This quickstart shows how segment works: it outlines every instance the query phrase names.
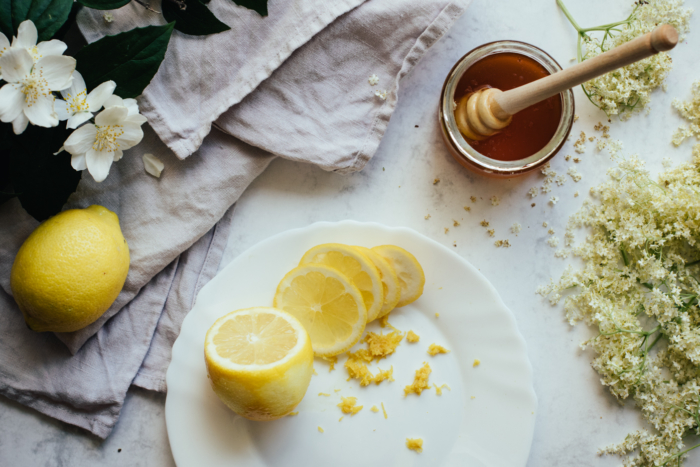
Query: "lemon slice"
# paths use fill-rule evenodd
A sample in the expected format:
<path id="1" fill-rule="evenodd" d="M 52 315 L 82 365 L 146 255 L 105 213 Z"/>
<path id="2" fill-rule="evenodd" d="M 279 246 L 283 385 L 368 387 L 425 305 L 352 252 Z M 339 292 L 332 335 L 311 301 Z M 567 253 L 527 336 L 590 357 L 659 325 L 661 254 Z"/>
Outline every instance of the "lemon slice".
<path id="1" fill-rule="evenodd" d="M 312 263 L 325 265 L 334 268 L 351 280 L 354 285 L 358 288 L 362 295 L 367 312 L 368 322 L 374 320 L 378 315 L 384 303 L 383 288 L 379 271 L 369 258 L 352 246 L 334 243 L 328 243 L 315 246 L 306 252 L 300 261 L 300 265 Z"/>
<path id="2" fill-rule="evenodd" d="M 299 320 L 309 333 L 314 354 L 321 357 L 335 356 L 350 349 L 360 338 L 365 326 L 367 314 L 362 295 L 358 289 L 345 275 L 330 267 L 318 264 L 306 264 L 298 267 L 287 273 L 278 286 L 274 299 L 274 306 L 291 314 Z"/>
<path id="3" fill-rule="evenodd" d="M 366 255 L 373 263 L 379 271 L 383 287 L 384 297 L 383 305 L 376 318 L 380 318 L 390 313 L 396 306 L 400 298 L 400 288 L 397 275 L 392 266 L 381 256 L 368 248 L 360 246 L 355 246 L 358 250 Z"/>
<path id="4" fill-rule="evenodd" d="M 404 249 L 393 245 L 381 245 L 371 249 L 385 259 L 393 268 L 397 275 L 400 286 L 400 298 L 396 306 L 401 307 L 411 303 L 418 299 L 422 295 L 425 282 L 425 276 L 422 268 L 420 264 L 413 255 Z"/>
<path id="5" fill-rule="evenodd" d="M 310 338 L 301 323 L 288 313 L 269 307 L 255 307 L 232 312 L 218 319 L 208 331 L 205 340 L 205 361 L 212 388 L 217 395 L 227 406 L 240 415 L 251 420 L 271 420 L 285 416 L 293 410 L 302 399 L 309 385 L 313 369 L 313 352 Z"/>

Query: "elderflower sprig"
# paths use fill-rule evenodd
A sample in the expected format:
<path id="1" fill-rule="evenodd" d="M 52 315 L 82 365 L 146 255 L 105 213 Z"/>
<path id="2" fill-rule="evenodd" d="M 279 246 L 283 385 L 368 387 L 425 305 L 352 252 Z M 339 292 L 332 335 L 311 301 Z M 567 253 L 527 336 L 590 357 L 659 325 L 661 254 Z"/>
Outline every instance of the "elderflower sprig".
<path id="1" fill-rule="evenodd" d="M 635 157 L 620 162 L 618 167 L 609 171 L 610 179 L 590 192 L 599 202 L 586 202 L 581 210 L 570 218 L 567 233 L 573 243 L 573 228 L 588 228 L 589 232 L 584 242 L 573 249 L 573 253 L 584 261 L 584 266 L 576 271 L 570 266 L 558 281 L 539 288 L 538 292 L 549 298 L 552 305 L 564 298 L 564 309 L 571 324 L 582 321 L 598 329 L 598 334 L 581 345 L 594 351 L 592 366 L 599 373 L 601 381 L 619 401 L 632 397 L 655 432 L 641 430 L 628 435 L 623 442 L 601 449 L 602 454 L 630 455 L 624 465 L 640 467 L 680 466 L 689 453 L 700 446 L 685 447 L 684 440 L 687 435 L 700 433 L 700 144 L 694 147 L 692 163 L 683 164 L 662 173 L 656 183 L 651 179 L 642 162 Z"/>
<path id="2" fill-rule="evenodd" d="M 662 0 L 636 1 L 630 15 L 623 20 L 598 26 L 584 28 L 578 25 L 562 0 L 557 0 L 558 5 L 577 32 L 577 61 L 581 62 L 594 57 L 653 30 L 658 24 L 667 23 L 673 25 L 682 36 L 689 31 L 689 19 L 693 9 L 682 9 L 683 0 Z M 591 80 L 582 85 L 583 92 L 594 105 L 604 111 L 608 116 L 619 115 L 623 119 L 629 118 L 634 111 L 641 111 L 649 102 L 651 92 L 660 86 L 664 86 L 666 78 L 672 67 L 672 63 L 668 54 L 662 52 Z"/>

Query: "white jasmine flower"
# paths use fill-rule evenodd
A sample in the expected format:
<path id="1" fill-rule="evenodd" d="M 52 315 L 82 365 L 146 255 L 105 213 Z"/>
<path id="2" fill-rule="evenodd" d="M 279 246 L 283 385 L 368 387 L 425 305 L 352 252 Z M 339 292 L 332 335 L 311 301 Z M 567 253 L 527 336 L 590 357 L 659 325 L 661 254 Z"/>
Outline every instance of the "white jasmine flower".
<path id="1" fill-rule="evenodd" d="M 54 99 L 52 92 L 68 88 L 71 84 L 76 63 L 73 57 L 51 55 L 41 58 L 35 63 L 29 52 L 24 48 L 11 48 L 3 53 L 0 59 L 0 69 L 3 73 L 3 79 L 8 82 L 0 90 L 0 121 L 5 122 L 12 122 L 15 134 L 21 134 L 26 128 L 29 122 L 35 125 L 43 127 L 52 127 L 58 125 L 58 116 L 54 109 Z"/>
<path id="2" fill-rule="evenodd" d="M 382 100 L 386 100 L 387 96 L 387 91 L 385 90 L 381 90 L 377 89 L 374 93 L 378 98 Z"/>
<path id="3" fill-rule="evenodd" d="M 379 80 L 378 76 L 376 74 L 372 74 L 368 79 L 369 84 L 372 86 L 378 84 Z"/>
<path id="4" fill-rule="evenodd" d="M 142 158 L 144 165 L 145 171 L 151 175 L 155 177 L 160 178 L 164 165 L 162 161 L 152 154 L 147 153 L 142 156 Z"/>
<path id="5" fill-rule="evenodd" d="M 38 32 L 34 24 L 31 20 L 26 20 L 19 24 L 17 37 L 13 37 L 11 46 L 6 35 L 0 33 L 0 56 L 11 47 L 19 49 L 26 49 L 32 57 L 35 64 L 40 58 L 54 55 L 62 55 L 67 48 L 66 44 L 58 40 L 53 40 L 42 42 L 37 45 Z"/>
<path id="6" fill-rule="evenodd" d="M 88 94 L 84 80 L 78 71 L 74 71 L 73 76 L 73 81 L 70 88 L 61 91 L 61 95 L 66 100 L 56 99 L 54 106 L 55 110 L 58 115 L 59 120 L 63 121 L 68 120 L 67 124 L 67 128 L 74 129 L 86 121 L 92 118 L 94 113 L 98 112 L 102 107 L 109 97 L 111 97 L 116 87 L 115 81 L 108 81 L 103 83 L 97 87 Z"/>
<path id="7" fill-rule="evenodd" d="M 103 13 L 103 18 L 106 23 L 110 23 L 113 22 L 114 18 L 113 14 L 110 12 L 108 11 Z"/>
<path id="8" fill-rule="evenodd" d="M 553 205 L 554 205 L 559 201 L 559 197 L 555 196 L 551 196 L 549 202 Z"/>
<path id="9" fill-rule="evenodd" d="M 143 138 L 142 124 L 146 122 L 146 118 L 138 113 L 138 107 L 134 99 L 127 99 L 123 100 L 117 96 L 113 95 L 105 102 L 105 109 L 95 117 L 95 124 L 87 123 L 73 132 L 64 143 L 64 149 L 72 154 L 71 163 L 75 170 L 83 170 L 87 169 L 97 182 L 103 181 L 107 176 L 112 163 L 121 159 L 124 151 L 138 144 Z"/>

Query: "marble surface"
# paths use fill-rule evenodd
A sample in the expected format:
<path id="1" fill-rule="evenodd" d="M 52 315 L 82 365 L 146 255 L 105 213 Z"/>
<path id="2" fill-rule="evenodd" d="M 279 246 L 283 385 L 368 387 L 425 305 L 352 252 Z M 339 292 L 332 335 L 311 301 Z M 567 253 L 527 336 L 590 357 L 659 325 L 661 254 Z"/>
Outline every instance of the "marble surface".
<path id="1" fill-rule="evenodd" d="M 577 344 L 592 333 L 584 327 L 569 327 L 560 309 L 551 307 L 533 292 L 537 286 L 560 274 L 570 260 L 557 259 L 546 241 L 549 235 L 542 224 L 545 220 L 562 241 L 566 220 L 588 197 L 588 188 L 604 180 L 606 169 L 614 164 L 606 152 L 594 151 L 592 142 L 576 167 L 584 178 L 576 184 L 568 176 L 565 186 L 554 186 L 552 193 L 531 199 L 526 192 L 533 186 L 542 186 L 543 175 L 537 173 L 510 180 L 490 180 L 467 172 L 450 157 L 442 143 L 436 118 L 438 97 L 444 77 L 458 57 L 482 43 L 500 39 L 524 40 L 545 49 L 564 66 L 572 65 L 577 37 L 552 0 L 475 0 L 469 10 L 401 83 L 399 104 L 377 154 L 362 172 L 347 176 L 326 173 L 313 166 L 277 160 L 240 198 L 222 266 L 258 241 L 285 230 L 318 221 L 350 219 L 410 227 L 450 247 L 475 265 L 494 285 L 516 317 L 521 332 L 526 339 L 540 405 L 529 466 L 612 466 L 621 463 L 615 458 L 599 458 L 595 452 L 604 445 L 622 440 L 627 433 L 643 425 L 636 409 L 619 406 L 599 382 L 589 363 L 592 355 L 579 349 Z M 71 426 L 60 423 L 5 399 L 0 399 L 0 465 L 81 466 L 106 465 L 173 466 L 163 415 L 165 395 L 131 389 L 118 425 L 105 442 Z M 692 45 L 700 25 L 698 14 L 692 19 L 690 43 L 681 43 L 672 54 L 675 68 L 668 79 L 668 92 L 654 92 L 650 115 L 640 114 L 625 122 L 612 121 L 610 135 L 624 143 L 624 154 L 639 154 L 654 172 L 660 169 L 664 156 L 680 162 L 690 159 L 691 141 L 676 149 L 670 144 L 671 134 L 681 121 L 669 104 L 674 97 L 687 98 L 692 82 L 700 77 L 700 48 Z M 594 25 L 622 19 L 629 10 L 628 2 L 591 1 L 568 3 L 580 25 Z M 594 135 L 593 126 L 606 118 L 576 89 L 577 120 L 573 132 Z M 564 155 L 573 154 L 574 136 L 551 164 L 562 175 L 573 162 L 565 162 Z M 496 248 L 479 221 L 486 219 L 496 231 L 496 239 L 509 238 L 512 248 Z M 508 230 L 515 221 L 523 226 L 517 237 Z M 560 197 L 556 205 L 547 203 L 551 194 Z M 499 196 L 500 204 L 493 207 L 489 198 Z M 688 465 L 697 465 L 699 457 L 694 455 Z"/>

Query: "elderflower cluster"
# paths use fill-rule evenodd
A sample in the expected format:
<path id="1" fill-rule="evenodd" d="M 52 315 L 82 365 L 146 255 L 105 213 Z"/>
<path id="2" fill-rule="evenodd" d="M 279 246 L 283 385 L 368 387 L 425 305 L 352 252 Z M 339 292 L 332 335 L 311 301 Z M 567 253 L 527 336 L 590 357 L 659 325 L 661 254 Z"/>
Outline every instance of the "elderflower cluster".
<path id="1" fill-rule="evenodd" d="M 584 261 L 583 269 L 574 270 L 570 265 L 560 279 L 538 289 L 554 306 L 564 295 L 564 310 L 570 323 L 584 322 L 598 329 L 598 335 L 582 344 L 583 348 L 591 348 L 595 354 L 592 365 L 612 394 L 620 400 L 632 398 L 654 430 L 632 432 L 622 443 L 604 448 L 601 453 L 629 456 L 624 465 L 642 467 L 681 465 L 686 456 L 685 435 L 700 434 L 700 251 L 698 243 L 700 236 L 700 145 L 695 146 L 692 161 L 663 172 L 657 182 L 652 181 L 642 162 L 635 157 L 620 162 L 618 167 L 609 171 L 610 179 L 590 192 L 599 199 L 598 203 L 587 202 L 579 212 L 570 218 L 566 242 L 574 228 L 589 228 L 585 242 L 576 246 L 571 252 Z"/>
<path id="2" fill-rule="evenodd" d="M 633 111 L 640 111 L 649 103 L 651 91 L 663 85 L 672 65 L 671 59 L 667 53 L 659 53 L 650 57 L 588 81 L 583 86 L 584 90 L 594 104 L 610 115 L 619 115 L 623 119 L 628 118 Z M 683 0 L 651 0 L 637 3 L 635 9 L 629 18 L 614 28 L 599 30 L 605 34 L 601 40 L 587 35 L 583 38 L 585 52 L 581 54 L 583 60 L 590 59 L 604 52 L 634 39 L 653 30 L 657 25 L 665 23 L 673 25 L 682 36 L 689 31 L 689 20 L 693 10 L 683 8 Z"/>
<path id="3" fill-rule="evenodd" d="M 673 136 L 672 141 L 674 145 L 678 146 L 687 138 L 694 136 L 700 141 L 700 80 L 693 84 L 691 97 L 690 101 L 683 102 L 678 99 L 674 99 L 672 103 L 673 107 L 690 123 L 689 127 L 683 126 L 677 129 Z"/>

